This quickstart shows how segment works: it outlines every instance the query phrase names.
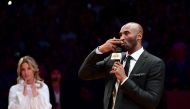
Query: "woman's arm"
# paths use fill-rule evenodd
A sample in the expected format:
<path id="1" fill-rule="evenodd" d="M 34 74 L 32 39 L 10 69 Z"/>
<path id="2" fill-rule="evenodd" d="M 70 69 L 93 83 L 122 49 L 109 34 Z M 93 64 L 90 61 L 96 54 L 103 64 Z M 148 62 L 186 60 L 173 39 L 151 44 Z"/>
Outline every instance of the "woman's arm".
<path id="1" fill-rule="evenodd" d="M 49 91 L 48 87 L 45 83 L 41 83 L 43 84 L 43 87 L 39 89 L 38 90 L 38 95 L 37 96 L 33 96 L 31 99 L 31 105 L 32 109 L 51 109 L 52 107 L 52 105 L 50 103 Z"/>
<path id="2" fill-rule="evenodd" d="M 18 87 L 18 85 L 14 85 L 16 86 L 12 86 L 10 89 L 9 94 L 9 100 L 8 109 L 24 109 L 30 105 L 28 105 L 29 103 L 29 98 L 28 97 L 23 95 L 23 92 L 19 92 Z"/>

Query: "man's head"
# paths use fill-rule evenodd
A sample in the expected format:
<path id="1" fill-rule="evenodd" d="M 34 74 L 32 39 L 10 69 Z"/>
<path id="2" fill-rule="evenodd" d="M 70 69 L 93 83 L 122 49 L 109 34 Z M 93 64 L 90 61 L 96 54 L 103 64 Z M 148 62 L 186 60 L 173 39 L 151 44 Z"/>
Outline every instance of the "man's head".
<path id="1" fill-rule="evenodd" d="M 130 53 L 132 53 L 136 51 L 142 47 L 141 42 L 142 44 L 143 30 L 143 29 L 141 25 L 137 23 L 133 22 L 130 22 L 122 26 L 120 32 L 119 31 L 120 39 L 123 39 L 125 43 L 122 46 L 124 49 Z"/>

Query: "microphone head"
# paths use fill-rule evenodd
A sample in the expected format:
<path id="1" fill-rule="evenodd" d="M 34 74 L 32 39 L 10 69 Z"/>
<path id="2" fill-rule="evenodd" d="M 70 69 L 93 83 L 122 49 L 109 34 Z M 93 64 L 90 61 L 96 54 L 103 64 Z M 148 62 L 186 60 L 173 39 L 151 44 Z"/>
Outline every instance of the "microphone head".
<path id="1" fill-rule="evenodd" d="M 122 62 L 121 61 L 122 55 L 121 53 L 112 53 L 111 58 L 111 60 L 118 61 Z"/>

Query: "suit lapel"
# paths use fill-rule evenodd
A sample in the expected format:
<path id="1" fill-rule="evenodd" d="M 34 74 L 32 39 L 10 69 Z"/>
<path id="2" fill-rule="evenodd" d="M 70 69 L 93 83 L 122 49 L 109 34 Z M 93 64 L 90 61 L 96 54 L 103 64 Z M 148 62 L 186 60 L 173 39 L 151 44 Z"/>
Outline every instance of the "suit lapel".
<path id="1" fill-rule="evenodd" d="M 122 52 L 121 64 L 123 64 L 123 61 L 126 57 L 126 52 Z"/>
<path id="2" fill-rule="evenodd" d="M 107 92 L 108 96 L 109 97 L 110 97 L 112 92 L 112 88 L 113 89 L 115 85 L 114 85 L 117 79 L 116 79 L 115 75 L 112 75 L 112 76 L 107 85 L 105 86 L 110 88 L 106 88 L 108 89 L 108 94 Z"/>
<path id="3" fill-rule="evenodd" d="M 139 58 L 136 63 L 132 71 L 131 70 L 131 74 L 134 74 L 138 72 L 142 67 L 145 62 L 145 61 L 147 57 L 147 53 L 148 52 L 144 51 Z"/>

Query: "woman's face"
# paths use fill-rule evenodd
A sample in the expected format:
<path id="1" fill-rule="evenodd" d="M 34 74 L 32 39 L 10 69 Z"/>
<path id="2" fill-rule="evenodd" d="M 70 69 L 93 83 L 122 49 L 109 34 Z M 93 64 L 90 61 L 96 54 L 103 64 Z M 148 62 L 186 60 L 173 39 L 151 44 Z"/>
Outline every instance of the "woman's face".
<path id="1" fill-rule="evenodd" d="M 28 63 L 22 63 L 21 65 L 20 72 L 21 70 L 21 75 L 24 80 L 28 82 L 26 83 L 30 83 L 33 82 L 34 78 L 34 73 L 32 69 L 29 65 Z"/>

